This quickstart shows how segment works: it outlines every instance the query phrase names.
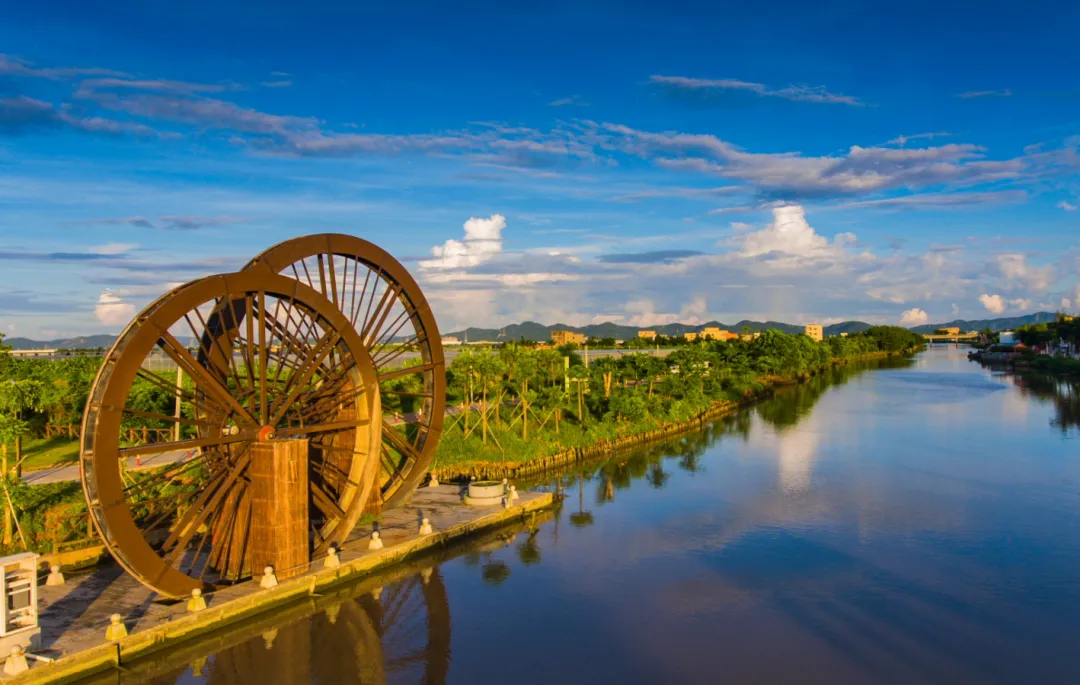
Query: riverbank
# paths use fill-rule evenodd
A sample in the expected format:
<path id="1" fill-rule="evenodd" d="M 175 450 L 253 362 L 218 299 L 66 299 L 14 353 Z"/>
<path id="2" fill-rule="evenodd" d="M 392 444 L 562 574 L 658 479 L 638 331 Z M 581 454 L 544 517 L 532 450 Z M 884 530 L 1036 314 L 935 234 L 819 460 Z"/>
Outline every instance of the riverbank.
<path id="1" fill-rule="evenodd" d="M 660 423 L 655 427 L 614 438 L 599 437 L 589 445 L 571 447 L 553 454 L 538 456 L 525 460 L 492 461 L 488 460 L 462 461 L 432 469 L 432 475 L 441 482 L 465 481 L 474 478 L 482 480 L 491 479 L 535 477 L 546 472 L 579 463 L 606 457 L 618 451 L 665 440 L 690 431 L 698 430 L 703 424 L 744 409 L 771 397 L 777 388 L 807 382 L 820 374 L 840 366 L 914 355 L 917 348 L 896 352 L 880 351 L 852 357 L 833 359 L 829 366 L 791 378 L 771 377 L 758 379 L 752 392 L 740 400 L 715 401 L 711 407 L 688 418 Z"/>
<path id="2" fill-rule="evenodd" d="M 358 526 L 339 554 L 339 568 L 324 568 L 324 559 L 313 560 L 312 571 L 264 590 L 255 582 L 241 583 L 207 595 L 209 607 L 189 614 L 183 602 L 168 604 L 155 602 L 155 595 L 113 565 L 99 568 L 95 573 L 69 580 L 65 587 L 40 587 L 43 654 L 57 661 L 39 664 L 19 676 L 5 679 L 5 683 L 68 683 L 148 657 L 177 649 L 187 642 L 303 600 L 327 594 L 381 570 L 511 524 L 528 527 L 555 502 L 553 493 L 521 493 L 520 504 L 507 508 L 470 507 L 462 504 L 456 486 L 420 489 L 407 506 L 385 513 L 378 529 L 386 547 L 375 552 L 367 549 L 371 526 Z M 131 634 L 117 641 L 105 641 L 105 629 L 112 613 L 119 613 Z M 421 515 L 429 518 L 436 530 L 430 535 L 417 535 L 416 522 Z"/>

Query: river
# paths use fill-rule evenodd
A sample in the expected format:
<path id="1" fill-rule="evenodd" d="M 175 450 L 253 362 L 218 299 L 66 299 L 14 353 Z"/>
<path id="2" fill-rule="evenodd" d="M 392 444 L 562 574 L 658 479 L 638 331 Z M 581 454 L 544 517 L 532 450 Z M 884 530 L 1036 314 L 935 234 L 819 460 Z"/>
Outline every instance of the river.
<path id="1" fill-rule="evenodd" d="M 841 368 L 675 442 L 641 450 L 560 478 L 568 497 L 554 516 L 513 537 L 503 534 L 444 554 L 316 605 L 301 607 L 122 675 L 122 682 L 166 684 L 377 683 L 1080 683 L 1080 388 L 1041 377 L 1017 377 L 992 372 L 966 360 L 965 349 L 936 348 L 910 359 Z"/>

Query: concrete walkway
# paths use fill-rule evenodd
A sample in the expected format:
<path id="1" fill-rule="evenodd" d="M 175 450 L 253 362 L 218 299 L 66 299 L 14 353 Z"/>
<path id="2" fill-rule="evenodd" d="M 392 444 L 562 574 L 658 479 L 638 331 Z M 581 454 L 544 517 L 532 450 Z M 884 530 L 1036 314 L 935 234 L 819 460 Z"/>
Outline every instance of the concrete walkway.
<path id="1" fill-rule="evenodd" d="M 513 508 L 467 506 L 462 503 L 458 486 L 445 485 L 417 490 L 407 505 L 384 513 L 378 528 L 387 547 L 380 551 L 367 550 L 372 525 L 357 525 L 339 554 L 343 566 L 337 570 L 323 570 L 321 560 L 312 561 L 312 570 L 271 591 L 261 590 L 255 580 L 223 588 L 206 596 L 211 609 L 194 617 L 187 613 L 185 602 L 165 603 L 114 564 L 103 564 L 87 575 L 73 575 L 63 587 L 39 587 L 42 648 L 39 653 L 55 658 L 74 655 L 75 659 L 50 665 L 33 664 L 32 670 L 15 678 L 14 682 L 46 683 L 63 674 L 69 677 L 86 667 L 83 676 L 98 667 L 79 663 L 80 654 L 106 646 L 105 631 L 111 614 L 119 613 L 132 636 L 133 649 L 120 644 L 109 651 L 111 661 L 122 655 L 125 660 L 174 644 L 197 633 L 211 631 L 240 616 L 229 618 L 229 606 L 245 607 L 263 604 L 266 610 L 280 601 L 273 597 L 302 588 L 302 594 L 316 596 L 318 588 L 353 578 L 369 577 L 377 569 L 392 568 L 404 558 L 429 549 L 436 553 L 453 540 L 471 538 L 479 531 L 506 524 L 515 526 L 497 541 L 500 548 L 519 531 L 544 520 L 536 515 L 553 504 L 551 493 L 522 492 L 519 502 Z M 427 516 L 436 529 L 433 535 L 417 535 L 418 521 Z M 157 633 L 152 640 L 139 640 L 142 632 Z M 427 567 L 442 560 L 436 557 L 420 563 Z M 524 519 L 532 511 L 532 521 Z"/>
<path id="2" fill-rule="evenodd" d="M 26 472 L 21 476 L 24 483 L 34 485 L 74 481 L 80 480 L 80 468 L 77 463 L 50 468 Z M 175 450 L 157 454 L 141 456 L 141 460 L 135 457 L 126 459 L 126 465 L 129 470 L 136 470 L 159 467 L 179 462 L 197 454 L 198 450 Z"/>

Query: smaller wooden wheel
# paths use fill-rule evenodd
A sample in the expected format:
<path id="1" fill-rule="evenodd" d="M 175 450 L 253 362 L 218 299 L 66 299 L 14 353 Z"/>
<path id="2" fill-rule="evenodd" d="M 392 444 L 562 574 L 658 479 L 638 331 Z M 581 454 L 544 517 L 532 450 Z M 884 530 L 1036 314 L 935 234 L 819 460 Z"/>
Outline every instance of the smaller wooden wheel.
<path id="1" fill-rule="evenodd" d="M 309 440 L 310 536 L 316 553 L 344 540 L 358 519 L 375 485 L 382 426 L 377 377 L 372 361 L 353 326 L 331 302 L 303 282 L 268 273 L 252 272 L 209 277 L 180 287 L 150 305 L 127 327 L 107 354 L 93 386 L 83 421 L 81 460 L 83 486 L 93 519 L 113 557 L 140 581 L 165 596 L 182 597 L 207 584 L 237 580 L 252 573 L 247 553 L 251 514 L 249 479 L 251 445 L 278 437 L 305 437 Z M 158 369 L 168 359 L 169 370 Z"/>

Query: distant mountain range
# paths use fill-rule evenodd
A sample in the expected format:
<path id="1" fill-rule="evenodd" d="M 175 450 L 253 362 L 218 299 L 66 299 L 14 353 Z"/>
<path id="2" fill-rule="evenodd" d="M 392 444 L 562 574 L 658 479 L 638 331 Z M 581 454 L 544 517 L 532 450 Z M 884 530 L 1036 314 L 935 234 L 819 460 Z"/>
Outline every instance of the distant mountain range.
<path id="1" fill-rule="evenodd" d="M 596 338 L 613 338 L 617 340 L 627 340 L 637 337 L 639 331 L 652 330 L 661 335 L 672 337 L 682 335 L 688 332 L 699 332 L 709 326 L 740 333 L 745 329 L 751 332 L 773 329 L 788 333 L 802 333 L 805 327 L 773 321 L 762 322 L 743 320 L 733 324 L 712 321 L 699 325 L 681 324 L 677 323 L 647 327 L 624 326 L 609 322 L 578 327 L 562 324 L 546 325 L 530 321 L 509 325 L 501 329 L 471 328 L 444 334 L 444 336 L 471 342 L 492 342 L 522 339 L 536 341 L 546 341 L 551 339 L 551 331 L 566 330 Z M 866 330 L 871 324 L 857 321 L 848 321 L 829 326 L 824 329 L 826 335 L 837 335 L 843 332 L 851 333 Z"/>
<path id="2" fill-rule="evenodd" d="M 442 334 L 464 341 L 475 342 L 495 342 L 522 339 L 536 341 L 550 341 L 552 330 L 568 330 L 597 338 L 613 338 L 617 340 L 626 340 L 636 337 L 640 330 L 653 330 L 665 336 L 677 336 L 689 332 L 698 332 L 707 327 L 715 327 L 735 332 L 741 332 L 746 329 L 752 332 L 773 329 L 788 333 L 802 333 L 805 327 L 773 321 L 762 322 L 743 320 L 733 324 L 712 321 L 701 325 L 675 324 L 647 327 L 624 326 L 609 322 L 579 327 L 562 324 L 546 325 L 530 321 L 509 325 L 501 329 L 470 328 Z M 1057 314 L 1049 312 L 1039 312 L 1030 315 L 980 320 L 961 320 L 918 326 L 910 329 L 919 333 L 932 333 L 939 328 L 958 327 L 963 331 L 990 329 L 994 331 L 1008 330 L 1023 325 L 1053 321 Z M 17 350 L 40 349 L 78 349 L 109 348 L 116 336 L 106 335 L 93 335 L 41 341 L 18 337 L 5 339 L 3 343 Z M 861 321 L 846 321 L 824 327 L 825 336 L 862 332 L 872 325 Z"/>
<path id="3" fill-rule="evenodd" d="M 763 322 L 743 320 L 733 324 L 711 321 L 702 325 L 674 324 L 645 327 L 624 326 L 609 322 L 584 326 L 571 326 L 563 324 L 545 325 L 530 321 L 509 325 L 501 329 L 470 328 L 444 334 L 444 336 L 471 342 L 492 342 L 523 339 L 537 341 L 550 340 L 552 330 L 567 330 L 597 338 L 613 338 L 617 340 L 626 340 L 636 337 L 640 330 L 653 330 L 665 336 L 678 336 L 688 332 L 698 332 L 707 327 L 715 327 L 739 333 L 746 329 L 752 332 L 773 329 L 788 333 L 802 333 L 804 326 L 772 321 Z M 995 331 L 1008 330 L 1021 325 L 1053 321 L 1057 314 L 1049 312 L 1040 312 L 1024 316 L 972 321 L 958 320 L 945 323 L 923 325 L 910 329 L 919 333 L 931 333 L 940 328 L 957 326 L 963 331 L 990 329 Z M 845 321 L 824 327 L 824 334 L 828 336 L 865 331 L 872 325 L 861 321 Z"/>
<path id="4" fill-rule="evenodd" d="M 988 328 L 994 331 L 1001 331 L 1010 330 L 1020 326 L 1055 321 L 1058 314 L 1050 312 L 1039 312 L 1023 316 L 976 320 L 955 320 L 945 323 L 931 324 L 915 327 L 910 330 L 919 333 L 932 333 L 941 328 L 958 327 L 963 331 L 978 331 Z"/>
<path id="5" fill-rule="evenodd" d="M 3 342 L 15 350 L 48 349 L 93 349 L 101 347 L 106 348 L 111 346 L 117 336 L 111 335 L 92 335 L 69 338 L 39 341 L 21 337 L 5 338 Z"/>

